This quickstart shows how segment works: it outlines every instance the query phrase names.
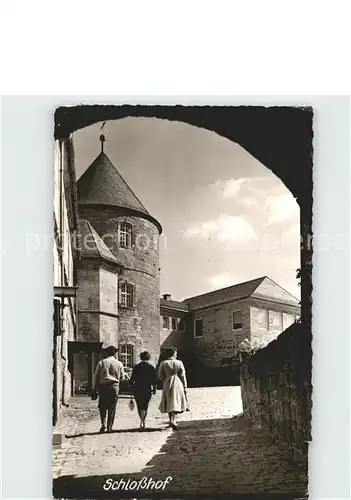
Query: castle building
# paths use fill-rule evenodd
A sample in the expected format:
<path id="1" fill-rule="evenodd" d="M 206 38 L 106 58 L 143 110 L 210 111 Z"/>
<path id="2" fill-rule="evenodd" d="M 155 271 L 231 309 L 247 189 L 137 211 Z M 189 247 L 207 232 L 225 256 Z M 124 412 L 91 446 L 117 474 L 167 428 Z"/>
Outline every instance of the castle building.
<path id="1" fill-rule="evenodd" d="M 118 346 L 120 359 L 127 370 L 132 368 L 137 361 L 140 353 L 146 349 L 150 352 L 154 364 L 158 361 L 160 349 L 160 305 L 159 300 L 160 290 L 159 238 L 162 231 L 160 223 L 150 214 L 125 181 L 104 152 L 104 136 L 101 136 L 101 152 L 77 182 L 80 225 L 80 247 L 82 256 L 78 271 L 78 327 L 79 353 L 75 352 L 76 366 L 73 370 L 75 380 L 79 382 L 81 389 L 74 392 L 83 392 L 91 386 L 91 372 L 96 363 L 98 354 L 104 344 L 112 343 Z M 91 248 L 87 243 L 87 238 L 90 234 Z"/>
<path id="2" fill-rule="evenodd" d="M 60 419 L 62 407 L 68 406 L 71 393 L 72 379 L 69 364 L 69 350 L 68 345 L 77 339 L 77 269 L 76 264 L 79 258 L 79 253 L 75 241 L 75 237 L 78 227 L 78 208 L 73 146 L 72 137 L 54 141 L 54 177 L 53 210 L 54 241 L 53 248 L 53 278 L 54 283 L 53 298 L 53 402 L 52 411 L 54 431 L 54 438 L 60 441 L 62 437 L 57 429 Z"/>
<path id="3" fill-rule="evenodd" d="M 300 308 L 298 300 L 274 281 L 266 276 L 186 299 L 180 303 L 171 299 L 171 295 L 164 295 L 160 302 L 161 320 L 161 353 L 171 346 L 177 347 L 187 369 L 190 384 L 196 385 L 232 382 L 234 377 L 229 372 L 234 365 L 239 344 L 245 340 L 266 344 L 273 340 L 300 317 Z"/>
<path id="4" fill-rule="evenodd" d="M 70 370 L 73 374 L 72 394 L 85 394 L 91 388 L 93 375 L 98 360 L 102 344 L 118 345 L 118 302 L 117 298 L 118 280 L 122 267 L 120 263 L 87 220 L 79 219 L 79 234 L 78 245 L 80 249 L 80 258 L 77 264 L 78 282 L 78 329 L 76 341 L 70 344 Z"/>
<path id="5" fill-rule="evenodd" d="M 125 181 L 104 152 L 104 136 L 101 136 L 101 152 L 77 182 L 79 217 L 80 259 L 77 265 L 78 281 L 78 330 L 75 342 L 70 343 L 70 371 L 73 375 L 73 394 L 88 394 L 92 384 L 92 376 L 102 347 L 112 343 L 118 347 L 119 357 L 128 373 L 138 361 L 139 353 L 148 349 L 156 366 L 169 346 L 177 347 L 179 357 L 185 364 L 190 385 L 213 385 L 234 382 L 232 370 L 240 343 L 247 339 L 267 343 L 273 340 L 300 316 L 300 308 L 298 300 L 271 279 L 266 276 L 176 302 L 167 294 L 160 299 L 159 239 L 162 229 L 160 223 L 150 214 Z"/>

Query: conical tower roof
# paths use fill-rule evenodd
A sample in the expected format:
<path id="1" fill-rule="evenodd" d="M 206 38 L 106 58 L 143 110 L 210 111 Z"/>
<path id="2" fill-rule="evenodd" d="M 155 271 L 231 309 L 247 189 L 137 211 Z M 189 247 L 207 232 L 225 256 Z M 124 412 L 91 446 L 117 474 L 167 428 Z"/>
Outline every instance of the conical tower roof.
<path id="1" fill-rule="evenodd" d="M 135 194 L 112 163 L 105 153 L 102 151 L 80 178 L 77 183 L 77 188 L 79 205 L 83 207 L 89 205 L 102 205 L 118 207 L 130 211 L 135 212 L 139 215 L 155 223 L 161 234 L 162 228 L 159 222 L 153 218 Z"/>
<path id="2" fill-rule="evenodd" d="M 144 213 L 150 215 L 148 211 L 134 193 L 112 163 L 105 153 L 101 152 L 77 182 L 78 195 L 80 204 L 104 204 L 133 209 Z"/>
<path id="3" fill-rule="evenodd" d="M 98 258 L 112 263 L 121 266 L 123 265 L 110 250 L 89 222 L 89 221 L 80 219 L 79 224 L 80 248 L 81 257 L 89 258 Z"/>

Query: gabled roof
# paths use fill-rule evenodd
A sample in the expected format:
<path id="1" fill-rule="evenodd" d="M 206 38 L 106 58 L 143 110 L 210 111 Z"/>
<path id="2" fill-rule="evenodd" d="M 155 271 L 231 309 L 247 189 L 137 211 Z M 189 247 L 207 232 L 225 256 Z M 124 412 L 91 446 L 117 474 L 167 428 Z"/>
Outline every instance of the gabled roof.
<path id="1" fill-rule="evenodd" d="M 188 298 L 184 300 L 188 305 L 191 310 L 222 303 L 229 300 L 237 300 L 251 296 L 257 287 L 261 284 L 265 277 L 261 277 L 245 282 L 220 289 L 196 296 Z"/>
<path id="2" fill-rule="evenodd" d="M 292 305 L 299 306 L 299 300 L 269 277 L 265 277 L 264 279 L 254 291 L 251 297 L 259 298 Z"/>
<path id="3" fill-rule="evenodd" d="M 216 305 L 219 305 L 225 302 L 238 300 L 250 297 L 253 297 L 291 305 L 298 306 L 299 304 L 298 300 L 292 295 L 268 277 L 265 276 L 251 280 L 224 288 L 196 296 L 185 299 L 184 301 L 188 306 L 190 311 Z"/>
<path id="4" fill-rule="evenodd" d="M 80 253 L 83 258 L 98 258 L 112 263 L 117 265 L 122 266 L 122 264 L 114 255 L 109 249 L 92 226 L 87 220 L 80 220 L 79 223 L 80 249 Z"/>
<path id="5" fill-rule="evenodd" d="M 101 152 L 80 178 L 77 183 L 79 204 L 103 204 L 133 209 L 144 213 L 150 215 L 148 211 L 134 193 L 112 163 L 105 153 Z"/>
<path id="6" fill-rule="evenodd" d="M 171 309 L 176 311 L 187 312 L 188 312 L 188 305 L 185 303 L 172 300 L 167 300 L 161 297 L 160 302 L 160 307 L 165 308 Z"/>

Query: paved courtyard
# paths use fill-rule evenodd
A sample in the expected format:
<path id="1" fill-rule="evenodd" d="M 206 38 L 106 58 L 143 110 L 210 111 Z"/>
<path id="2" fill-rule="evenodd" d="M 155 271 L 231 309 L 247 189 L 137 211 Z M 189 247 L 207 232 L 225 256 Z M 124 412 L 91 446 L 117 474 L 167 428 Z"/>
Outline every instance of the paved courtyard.
<path id="1" fill-rule="evenodd" d="M 68 436 L 64 447 L 53 451 L 54 498 L 124 498 L 143 495 L 147 498 L 157 493 L 164 498 L 177 495 L 183 498 L 187 494 L 198 494 L 202 497 L 223 494 L 248 494 L 278 493 L 279 497 L 296 498 L 303 496 L 307 490 L 306 464 L 293 463 L 284 448 L 272 443 L 263 430 L 251 429 L 240 414 L 242 410 L 240 392 L 240 387 L 189 388 L 188 397 L 191 411 L 183 414 L 179 419 L 179 427 L 176 432 L 167 428 L 167 417 L 159 413 L 160 390 L 151 402 L 147 423 L 148 427 L 144 432 L 139 431 L 137 412 L 128 409 L 129 398 L 121 397 L 118 403 L 114 431 L 110 434 L 99 434 L 100 421 L 96 402 L 92 402 L 89 398 L 74 398 L 62 421 Z M 168 476 L 168 483 L 163 482 Z"/>

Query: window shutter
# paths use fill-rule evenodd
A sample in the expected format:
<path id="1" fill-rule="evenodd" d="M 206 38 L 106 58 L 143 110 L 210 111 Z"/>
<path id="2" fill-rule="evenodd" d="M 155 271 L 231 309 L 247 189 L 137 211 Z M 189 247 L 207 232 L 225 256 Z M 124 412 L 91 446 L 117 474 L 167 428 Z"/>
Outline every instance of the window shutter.
<path id="1" fill-rule="evenodd" d="M 118 247 L 120 247 L 121 243 L 120 235 L 121 229 L 121 224 L 119 221 L 117 224 L 117 239 Z"/>
<path id="2" fill-rule="evenodd" d="M 63 328 L 63 324 L 61 306 L 60 300 L 56 299 L 54 299 L 54 330 L 55 336 L 59 336 L 62 334 Z"/>
<path id="3" fill-rule="evenodd" d="M 136 244 L 136 238 L 135 229 L 132 225 L 131 227 L 131 244 L 132 248 L 134 248 Z"/>
<path id="4" fill-rule="evenodd" d="M 121 298 L 121 294 L 122 290 L 121 291 L 122 283 L 119 283 L 118 286 L 118 305 L 121 306 L 122 302 Z"/>
<path id="5" fill-rule="evenodd" d="M 133 308 L 137 307 L 136 306 L 136 286 L 134 285 L 132 285 L 133 295 Z"/>

